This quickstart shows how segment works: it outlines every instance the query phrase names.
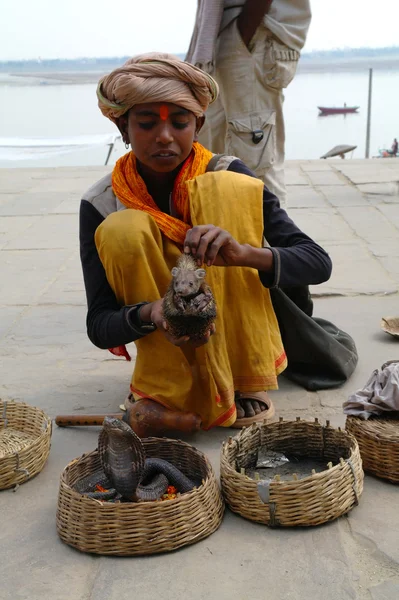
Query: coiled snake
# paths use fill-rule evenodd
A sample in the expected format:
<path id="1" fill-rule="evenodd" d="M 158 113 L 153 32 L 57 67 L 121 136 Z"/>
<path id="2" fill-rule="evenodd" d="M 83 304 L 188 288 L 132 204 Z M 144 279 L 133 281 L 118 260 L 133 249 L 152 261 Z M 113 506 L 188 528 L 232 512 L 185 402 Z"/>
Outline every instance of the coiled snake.
<path id="1" fill-rule="evenodd" d="M 134 501 L 151 501 L 159 499 L 167 490 L 168 485 L 173 485 L 181 493 L 186 493 L 195 487 L 194 483 L 172 464 L 162 459 L 152 458 L 146 458 L 144 447 L 141 440 L 127 423 L 113 417 L 105 417 L 98 441 L 98 449 L 102 470 L 98 470 L 88 476 L 77 481 L 73 487 L 76 491 L 86 496 L 100 500 L 108 500 L 118 498 Z M 93 491 L 97 485 L 107 488 L 106 492 Z"/>

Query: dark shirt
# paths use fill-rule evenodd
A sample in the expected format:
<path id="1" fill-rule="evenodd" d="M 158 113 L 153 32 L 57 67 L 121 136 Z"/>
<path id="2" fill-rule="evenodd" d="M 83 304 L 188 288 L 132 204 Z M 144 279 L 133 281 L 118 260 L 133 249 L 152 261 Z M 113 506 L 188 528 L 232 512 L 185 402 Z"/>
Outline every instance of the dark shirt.
<path id="1" fill-rule="evenodd" d="M 80 209 L 80 253 L 88 306 L 87 321 L 88 336 L 94 345 L 104 349 L 115 347 L 135 341 L 147 334 L 136 324 L 133 314 L 132 306 L 120 306 L 107 280 L 105 271 L 97 252 L 94 237 L 97 228 L 108 214 L 118 210 L 118 201 L 112 193 L 110 176 L 107 176 L 90 189 L 82 199 Z M 332 267 L 331 259 L 323 249 L 297 227 L 280 206 L 277 198 L 265 186 L 263 198 L 264 235 L 274 256 L 274 267 L 272 273 L 259 272 L 260 279 L 264 287 L 292 287 L 322 283 L 330 278 Z M 241 160 L 237 159 L 230 163 L 228 170 L 254 177 L 256 177 L 244 164 Z M 134 277 L 134 265 L 131 273 Z"/>

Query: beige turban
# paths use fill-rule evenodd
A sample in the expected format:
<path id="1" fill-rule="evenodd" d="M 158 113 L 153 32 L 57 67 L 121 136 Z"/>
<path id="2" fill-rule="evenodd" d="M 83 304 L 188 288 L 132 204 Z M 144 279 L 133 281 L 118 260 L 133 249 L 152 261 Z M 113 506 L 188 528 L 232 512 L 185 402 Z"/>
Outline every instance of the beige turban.
<path id="1" fill-rule="evenodd" d="M 170 102 L 187 109 L 197 116 L 202 116 L 208 107 L 218 96 L 218 87 L 216 81 L 209 75 L 200 69 L 181 60 L 177 57 L 166 53 L 149 53 L 129 59 L 122 67 L 118 68 L 100 80 L 97 89 L 98 104 L 101 111 L 104 115 L 114 122 L 136 104 L 152 102 Z"/>

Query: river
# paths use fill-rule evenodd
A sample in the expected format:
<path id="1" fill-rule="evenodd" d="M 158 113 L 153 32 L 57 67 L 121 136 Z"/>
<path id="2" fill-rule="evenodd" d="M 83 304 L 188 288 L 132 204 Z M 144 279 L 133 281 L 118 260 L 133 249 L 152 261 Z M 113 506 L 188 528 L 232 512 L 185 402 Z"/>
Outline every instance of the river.
<path id="1" fill-rule="evenodd" d="M 365 153 L 368 83 L 368 69 L 364 69 L 351 72 L 299 72 L 285 93 L 286 159 L 316 159 L 336 145 L 341 144 L 357 145 L 353 158 L 363 158 Z M 102 116 L 97 106 L 94 83 L 40 85 L 26 78 L 18 78 L 21 85 L 15 85 L 16 79 L 2 75 L 0 81 L 0 137 L 50 137 L 75 136 L 85 134 L 105 134 L 114 132 L 115 126 Z M 377 155 L 379 148 L 390 146 L 394 137 L 399 137 L 398 108 L 399 70 L 374 70 L 370 154 Z M 39 160 L 0 161 L 0 167 L 91 165 L 100 165 L 104 163 L 108 148 L 101 147 Z M 345 101 L 348 106 L 356 105 L 360 107 L 358 114 L 320 117 L 317 106 L 342 106 Z M 121 143 L 117 143 L 110 159 L 111 165 L 125 150 Z"/>

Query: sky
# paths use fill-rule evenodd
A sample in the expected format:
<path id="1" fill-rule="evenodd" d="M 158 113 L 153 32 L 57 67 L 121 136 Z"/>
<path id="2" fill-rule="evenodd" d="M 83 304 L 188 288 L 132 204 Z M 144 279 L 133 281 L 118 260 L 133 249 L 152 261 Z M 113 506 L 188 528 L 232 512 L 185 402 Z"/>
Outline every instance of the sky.
<path id="1" fill-rule="evenodd" d="M 190 39 L 198 0 L 90 0 L 17 0 L 0 0 L 1 21 L 0 26 L 0 60 L 15 60 L 45 58 L 66 58 L 133 55 L 150 51 L 165 51 L 175 53 L 185 53 Z M 378 47 L 399 45 L 398 34 L 399 0 L 311 0 L 313 16 L 305 51 L 350 47 Z"/>

